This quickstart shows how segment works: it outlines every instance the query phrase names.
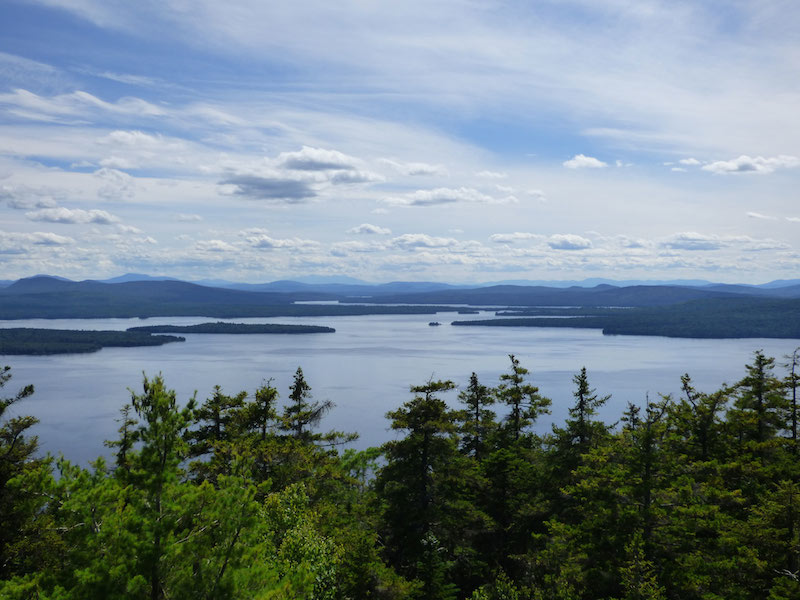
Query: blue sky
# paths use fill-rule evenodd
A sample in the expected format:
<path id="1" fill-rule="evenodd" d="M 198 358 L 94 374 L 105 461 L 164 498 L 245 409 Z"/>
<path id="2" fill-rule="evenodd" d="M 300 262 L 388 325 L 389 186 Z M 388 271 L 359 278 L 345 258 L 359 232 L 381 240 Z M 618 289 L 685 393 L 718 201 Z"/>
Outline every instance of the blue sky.
<path id="1" fill-rule="evenodd" d="M 800 77 L 800 8 L 795 1 L 566 0 L 529 2 L 444 0 L 436 3 L 207 1 L 7 0 L 0 5 L 0 280 L 50 272 L 76 279 L 108 277 L 131 271 L 193 279 L 212 278 L 254 282 L 311 275 L 344 275 L 377 282 L 397 280 L 490 281 L 509 279 L 690 279 L 756 283 L 797 276 L 800 257 Z"/>

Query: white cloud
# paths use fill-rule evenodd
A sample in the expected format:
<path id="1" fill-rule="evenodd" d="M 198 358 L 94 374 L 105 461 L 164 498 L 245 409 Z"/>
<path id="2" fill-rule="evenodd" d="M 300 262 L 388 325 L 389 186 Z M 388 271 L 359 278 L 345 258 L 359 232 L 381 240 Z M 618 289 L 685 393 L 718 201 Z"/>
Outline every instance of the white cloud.
<path id="1" fill-rule="evenodd" d="M 552 249 L 563 250 L 583 250 L 592 248 L 592 244 L 591 240 L 582 237 L 578 235 L 570 234 L 556 234 L 549 237 L 548 244 Z"/>
<path id="2" fill-rule="evenodd" d="M 97 111 L 119 116 L 158 117 L 167 114 L 163 108 L 139 98 L 124 97 L 115 102 L 107 102 L 85 91 L 78 91 L 51 97 L 40 96 L 25 89 L 17 89 L 12 92 L 0 94 L 0 105 L 6 105 L 9 112 L 19 117 L 32 120 L 72 122 L 90 116 Z"/>
<path id="3" fill-rule="evenodd" d="M 391 240 L 391 244 L 396 247 L 406 250 L 411 250 L 419 248 L 441 248 L 452 247 L 458 245 L 458 241 L 452 238 L 446 238 L 430 236 L 426 234 L 406 234 L 396 237 Z"/>
<path id="4" fill-rule="evenodd" d="M 97 192 L 98 196 L 107 200 L 123 200 L 132 198 L 135 193 L 135 182 L 133 177 L 126 173 L 116 169 L 104 167 L 92 173 L 96 178 L 100 179 L 103 183 Z"/>
<path id="5" fill-rule="evenodd" d="M 384 182 L 385 178 L 379 174 L 363 170 L 343 170 L 329 173 L 328 177 L 328 181 L 334 184 L 347 184 L 370 183 Z"/>
<path id="6" fill-rule="evenodd" d="M 352 253 L 370 253 L 379 252 L 385 250 L 386 246 L 382 243 L 354 241 L 348 241 L 335 243 L 331 247 L 331 255 L 343 257 L 349 255 Z"/>
<path id="7" fill-rule="evenodd" d="M 676 172 L 687 172 L 687 169 L 686 169 L 682 167 L 673 167 L 672 166 L 671 171 Z"/>
<path id="8" fill-rule="evenodd" d="M 750 218 L 762 220 L 777 220 L 777 218 L 773 216 L 766 215 L 756 212 L 747 212 L 746 215 Z"/>
<path id="9" fill-rule="evenodd" d="M 536 239 L 541 239 L 545 236 L 527 232 L 515 232 L 511 233 L 503 233 L 493 234 L 489 236 L 489 240 L 495 243 L 513 243 L 518 241 Z"/>
<path id="10" fill-rule="evenodd" d="M 484 178 L 493 179 L 504 179 L 508 177 L 508 174 L 504 172 L 499 172 L 486 170 L 476 173 L 476 176 Z"/>
<path id="11" fill-rule="evenodd" d="M 86 224 L 90 223 L 106 225 L 113 224 L 119 222 L 119 218 L 103 210 L 94 210 L 71 209 L 60 207 L 58 208 L 47 208 L 36 211 L 26 213 L 26 217 L 31 220 L 56 223 L 71 224 Z"/>
<path id="12" fill-rule="evenodd" d="M 107 71 L 97 73 L 94 75 L 116 82 L 139 86 L 154 86 L 160 83 L 156 79 L 149 77 L 138 75 L 115 73 Z"/>
<path id="13" fill-rule="evenodd" d="M 316 241 L 298 238 L 279 239 L 269 236 L 262 230 L 248 230 L 241 233 L 247 243 L 254 248 L 270 250 L 275 249 L 304 250 L 315 249 L 321 245 Z"/>
<path id="14" fill-rule="evenodd" d="M 116 225 L 118 230 L 123 233 L 134 234 L 142 234 L 143 232 L 142 230 L 134 226 L 120 224 Z"/>
<path id="15" fill-rule="evenodd" d="M 403 162 L 382 158 L 378 162 L 390 167 L 402 175 L 411 176 L 430 176 L 435 175 L 446 176 L 449 172 L 441 165 L 436 165 L 420 162 Z"/>
<path id="16" fill-rule="evenodd" d="M 385 203 L 394 205 L 417 206 L 430 206 L 463 202 L 492 204 L 515 203 L 519 201 L 514 197 L 495 198 L 472 188 L 461 187 L 456 189 L 450 188 L 438 188 L 431 190 L 418 190 L 405 196 L 388 198 L 384 199 Z"/>
<path id="17" fill-rule="evenodd" d="M 309 171 L 348 170 L 354 170 L 361 164 L 360 160 L 337 151 L 304 146 L 298 151 L 280 153 L 275 163 L 281 167 L 292 170 Z"/>
<path id="18" fill-rule="evenodd" d="M 178 213 L 174 217 L 176 221 L 181 222 L 198 222 L 203 221 L 203 217 L 197 214 Z"/>
<path id="19" fill-rule="evenodd" d="M 596 158 L 583 155 L 584 154 L 576 154 L 573 158 L 562 163 L 564 167 L 572 169 L 589 168 L 603 168 L 608 166 L 607 163 L 603 162 Z"/>
<path id="20" fill-rule="evenodd" d="M 32 188 L 27 186 L 18 186 L 4 185 L 0 187 L 0 200 L 5 200 L 7 204 L 10 208 L 21 210 L 29 210 L 39 208 L 53 208 L 58 205 L 49 190 Z"/>
<path id="21" fill-rule="evenodd" d="M 705 235 L 695 232 L 683 232 L 671 236 L 661 243 L 666 248 L 696 251 L 718 250 L 725 245 L 718 236 L 712 235 Z"/>
<path id="22" fill-rule="evenodd" d="M 800 217 L 785 217 L 787 221 L 792 222 L 796 222 L 800 223 Z"/>
<path id="23" fill-rule="evenodd" d="M 535 199 L 540 202 L 546 202 L 547 200 L 545 193 L 540 189 L 529 189 L 526 193 Z"/>
<path id="24" fill-rule="evenodd" d="M 69 237 L 63 236 L 50 232 L 33 232 L 27 233 L 0 231 L 0 254 L 22 254 L 28 252 L 30 246 L 67 246 L 75 243 L 74 239 Z"/>
<path id="25" fill-rule="evenodd" d="M 391 229 L 382 227 L 376 225 L 365 223 L 363 223 L 360 225 L 352 228 L 347 231 L 347 233 L 354 234 L 371 234 L 386 235 L 391 234 Z"/>
<path id="26" fill-rule="evenodd" d="M 194 247 L 198 250 L 204 252 L 232 252 L 237 250 L 235 246 L 221 240 L 216 239 L 212 240 L 197 241 Z"/>
<path id="27" fill-rule="evenodd" d="M 791 247 L 783 242 L 770 239 L 756 239 L 749 236 L 723 236 L 712 234 L 702 234 L 695 232 L 684 232 L 672 235 L 662 241 L 661 246 L 672 249 L 694 251 L 711 251 L 732 248 L 747 252 L 771 250 L 786 250 Z"/>
<path id="28" fill-rule="evenodd" d="M 698 166 L 702 164 L 701 161 L 698 160 L 694 158 L 686 158 L 684 159 L 680 159 L 678 162 L 683 165 L 690 166 Z"/>
<path id="29" fill-rule="evenodd" d="M 716 174 L 743 173 L 751 173 L 766 174 L 773 173 L 775 170 L 785 168 L 795 168 L 800 167 L 800 158 L 793 156 L 782 155 L 770 158 L 765 158 L 760 156 L 752 157 L 745 155 L 739 157 L 728 161 L 716 161 L 703 166 L 702 169 Z"/>

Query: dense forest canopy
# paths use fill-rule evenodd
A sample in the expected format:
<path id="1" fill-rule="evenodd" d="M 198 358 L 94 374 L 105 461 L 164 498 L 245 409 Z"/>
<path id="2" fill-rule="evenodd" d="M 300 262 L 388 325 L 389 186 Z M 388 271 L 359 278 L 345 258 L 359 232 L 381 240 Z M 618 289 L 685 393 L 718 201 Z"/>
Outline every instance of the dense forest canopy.
<path id="1" fill-rule="evenodd" d="M 756 351 L 738 383 L 715 390 L 697 390 L 688 374 L 681 378 L 682 395 L 652 397 L 627 408 L 616 423 L 603 423 L 596 415 L 613 390 L 595 391 L 585 366 L 576 372 L 569 417 L 546 434 L 534 433 L 534 425 L 552 403 L 535 386 L 535 376 L 514 356 L 494 387 L 472 375 L 468 382 L 430 380 L 410 387 L 410 398 L 386 415 L 397 437 L 380 447 L 358 452 L 345 446 L 356 434 L 319 430 L 332 403 L 315 401 L 305 373 L 298 367 L 284 402 L 270 379 L 255 391 L 230 394 L 217 387 L 208 399 L 180 402 L 161 377 L 147 378 L 121 410 L 118 437 L 108 442 L 112 459 L 98 458 L 89 470 L 37 452 L 34 417 L 19 416 L 33 386 L 9 392 L 10 368 L 0 370 L 0 436 L 0 598 L 268 598 L 582 599 L 791 599 L 800 597 L 800 476 L 797 391 L 800 384 L 800 348 L 788 357 L 773 358 Z"/>

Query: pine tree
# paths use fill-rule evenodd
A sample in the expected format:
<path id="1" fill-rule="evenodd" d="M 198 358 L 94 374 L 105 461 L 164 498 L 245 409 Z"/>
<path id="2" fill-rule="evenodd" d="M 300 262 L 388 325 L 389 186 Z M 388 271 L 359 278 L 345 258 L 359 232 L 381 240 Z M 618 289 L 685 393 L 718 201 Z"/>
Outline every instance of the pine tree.
<path id="1" fill-rule="evenodd" d="M 27 489 L 19 483 L 26 475 L 48 468 L 48 459 L 37 458 L 38 438 L 29 434 L 30 429 L 39 422 L 37 418 L 30 416 L 7 417 L 7 409 L 35 393 L 32 384 L 20 389 L 15 395 L 0 399 L 0 580 L 18 573 L 23 573 L 38 566 L 36 562 L 41 554 L 43 544 L 47 545 L 47 537 L 35 522 L 40 508 L 44 501 L 33 489 Z M 12 378 L 10 366 L 0 367 L 0 391 Z"/>
<path id="2" fill-rule="evenodd" d="M 492 389 L 479 383 L 477 374 L 473 371 L 467 389 L 458 394 L 459 400 L 467 407 L 458 414 L 462 439 L 461 445 L 463 450 L 479 463 L 486 454 L 488 439 L 495 429 L 497 425 L 495 421 L 495 413 L 487 408 L 496 402 Z"/>
<path id="3" fill-rule="evenodd" d="M 512 353 L 509 357 L 511 364 L 510 372 L 502 374 L 500 378 L 501 382 L 496 391 L 497 398 L 510 407 L 510 413 L 506 419 L 508 429 L 513 439 L 518 440 L 524 429 L 536 421 L 539 416 L 549 413 L 550 399 L 540 395 L 538 387 L 525 382 L 525 378 L 529 373 L 528 369 L 521 366 L 517 358 Z"/>

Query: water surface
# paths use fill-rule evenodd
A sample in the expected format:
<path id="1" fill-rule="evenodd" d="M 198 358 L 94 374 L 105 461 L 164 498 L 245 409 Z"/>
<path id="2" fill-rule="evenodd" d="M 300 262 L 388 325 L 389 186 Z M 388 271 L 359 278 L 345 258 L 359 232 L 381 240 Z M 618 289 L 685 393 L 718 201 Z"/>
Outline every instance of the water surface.
<path id="1" fill-rule="evenodd" d="M 196 392 L 199 401 L 208 397 L 216 384 L 227 393 L 251 392 L 269 378 L 286 399 L 295 369 L 301 365 L 316 400 L 332 399 L 336 406 L 323 421 L 322 428 L 359 432 L 358 448 L 376 445 L 394 437 L 384 414 L 410 398 L 409 387 L 433 379 L 451 379 L 463 388 L 474 370 L 484 384 L 494 386 L 509 366 L 508 354 L 514 353 L 531 373 L 531 381 L 553 400 L 552 414 L 538 424 L 539 431 L 548 431 L 552 422 L 561 423 L 573 401 L 573 375 L 586 365 L 591 385 L 601 394 L 613 394 L 600 416 L 610 423 L 617 420 L 629 401 L 640 405 L 648 395 L 679 393 L 681 374 L 690 372 L 699 390 L 709 391 L 742 378 L 756 348 L 780 360 L 800 344 L 799 340 L 750 339 L 738 340 L 681 339 L 635 336 L 605 336 L 598 330 L 554 328 L 513 328 L 451 327 L 450 322 L 464 317 L 452 312 L 433 315 L 385 315 L 226 320 L 231 322 L 327 325 L 337 329 L 334 334 L 277 335 L 185 334 L 186 341 L 157 347 L 106 348 L 96 353 L 47 356 L 0 356 L 0 363 L 12 366 L 13 378 L 3 397 L 27 383 L 34 383 L 37 393 L 20 404 L 14 414 L 32 414 L 42 421 L 35 428 L 43 449 L 83 464 L 105 452 L 103 440 L 116 438 L 118 411 L 130 398 L 129 388 L 140 392 L 143 375 L 161 374 L 183 403 Z M 33 320 L 0 322 L 0 327 L 36 327 L 82 329 L 125 329 L 131 326 L 165 324 L 187 325 L 218 320 L 200 317 L 168 317 L 147 319 Z M 447 397 L 453 407 L 458 403 L 454 392 Z M 432 319 L 441 322 L 440 328 L 427 326 Z"/>

